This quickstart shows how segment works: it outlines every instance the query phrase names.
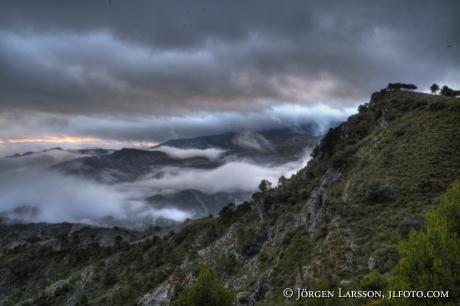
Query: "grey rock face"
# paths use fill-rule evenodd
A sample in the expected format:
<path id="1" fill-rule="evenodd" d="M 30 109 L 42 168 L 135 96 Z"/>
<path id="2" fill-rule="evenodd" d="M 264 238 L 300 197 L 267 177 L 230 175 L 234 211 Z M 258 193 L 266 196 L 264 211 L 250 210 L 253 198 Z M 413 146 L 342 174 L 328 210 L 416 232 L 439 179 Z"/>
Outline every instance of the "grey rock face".
<path id="1" fill-rule="evenodd" d="M 163 284 L 165 285 L 161 285 L 152 293 L 147 294 L 142 297 L 138 300 L 138 304 L 144 306 L 158 306 L 162 305 L 169 304 L 169 301 L 168 294 L 171 289 L 171 285 L 169 284 Z"/>

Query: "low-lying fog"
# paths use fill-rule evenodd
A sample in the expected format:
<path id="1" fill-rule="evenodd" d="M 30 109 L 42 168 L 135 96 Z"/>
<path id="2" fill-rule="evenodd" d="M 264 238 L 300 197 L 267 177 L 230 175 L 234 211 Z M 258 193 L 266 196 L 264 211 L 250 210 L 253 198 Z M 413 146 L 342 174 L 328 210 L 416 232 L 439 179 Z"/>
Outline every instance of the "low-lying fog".
<path id="1" fill-rule="evenodd" d="M 209 194 L 223 191 L 227 192 L 238 191 L 255 192 L 261 180 L 267 179 L 275 185 L 281 175 L 289 177 L 299 169 L 305 166 L 310 152 L 306 151 L 303 158 L 296 162 L 274 167 L 256 165 L 243 160 L 229 162 L 218 168 L 209 170 L 196 169 L 164 168 L 162 176 L 154 178 L 153 173 L 135 182 L 107 185 L 51 171 L 48 167 L 57 163 L 79 157 L 83 155 L 66 151 L 54 150 L 17 158 L 0 158 L 0 217 L 3 223 L 20 222 L 78 222 L 99 225 L 121 225 L 129 227 L 138 227 L 152 224 L 156 218 L 165 218 L 177 221 L 182 221 L 192 216 L 194 211 L 183 211 L 176 209 L 155 209 L 145 201 L 145 198 L 157 194 L 166 194 L 187 189 L 194 189 Z M 197 156 L 203 156 L 209 159 L 217 159 L 223 151 L 215 149 L 199 150 L 183 150 L 164 147 L 157 149 L 177 158 L 187 158 Z"/>

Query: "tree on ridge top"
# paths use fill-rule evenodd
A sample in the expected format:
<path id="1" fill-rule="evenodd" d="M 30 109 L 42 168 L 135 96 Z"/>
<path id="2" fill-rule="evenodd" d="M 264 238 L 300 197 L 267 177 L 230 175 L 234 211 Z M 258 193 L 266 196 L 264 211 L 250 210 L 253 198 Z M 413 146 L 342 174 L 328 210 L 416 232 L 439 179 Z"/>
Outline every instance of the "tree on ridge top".
<path id="1" fill-rule="evenodd" d="M 431 90 L 431 93 L 436 95 L 436 92 L 440 89 L 439 84 L 438 86 L 435 82 L 429 89 Z"/>
<path id="2" fill-rule="evenodd" d="M 389 83 L 386 89 L 390 91 L 395 91 L 403 89 L 404 90 L 416 90 L 417 88 L 417 86 L 413 84 L 397 83 Z"/>

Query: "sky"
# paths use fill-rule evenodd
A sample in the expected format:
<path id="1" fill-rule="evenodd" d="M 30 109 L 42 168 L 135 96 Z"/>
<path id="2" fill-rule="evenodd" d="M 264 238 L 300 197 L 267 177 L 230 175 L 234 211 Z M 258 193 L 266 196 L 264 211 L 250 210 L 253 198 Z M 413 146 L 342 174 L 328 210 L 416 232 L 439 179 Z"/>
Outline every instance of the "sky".
<path id="1" fill-rule="evenodd" d="M 257 131 L 314 122 L 324 129 L 329 122 L 344 120 L 356 111 L 358 105 L 368 102 L 371 94 L 392 82 L 413 83 L 424 93 L 432 83 L 460 89 L 460 2 L 456 0 L 423 1 L 178 1 L 0 1 L 0 157 L 59 146 L 65 148 L 102 147 L 106 148 L 147 147 L 176 137 L 192 137 L 245 129 Z"/>

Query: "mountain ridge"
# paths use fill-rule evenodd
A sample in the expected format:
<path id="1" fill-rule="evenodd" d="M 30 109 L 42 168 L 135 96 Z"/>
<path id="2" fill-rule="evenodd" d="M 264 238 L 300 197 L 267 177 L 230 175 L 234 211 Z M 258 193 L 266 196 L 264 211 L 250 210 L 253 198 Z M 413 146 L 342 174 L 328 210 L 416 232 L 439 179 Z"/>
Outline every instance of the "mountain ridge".
<path id="1" fill-rule="evenodd" d="M 254 134 L 258 134 L 265 138 L 273 144 L 277 144 L 295 136 L 301 135 L 316 136 L 315 131 L 319 128 L 317 124 L 304 124 L 299 126 L 295 129 L 291 128 L 273 129 L 256 132 L 245 131 L 237 132 L 229 132 L 217 135 L 200 136 L 193 138 L 183 138 L 171 139 L 156 146 L 150 147 L 152 148 L 166 146 L 183 149 L 202 149 L 219 148 L 225 150 L 237 150 L 242 148 L 239 145 L 234 143 L 233 139 L 241 133 L 248 132 Z"/>

